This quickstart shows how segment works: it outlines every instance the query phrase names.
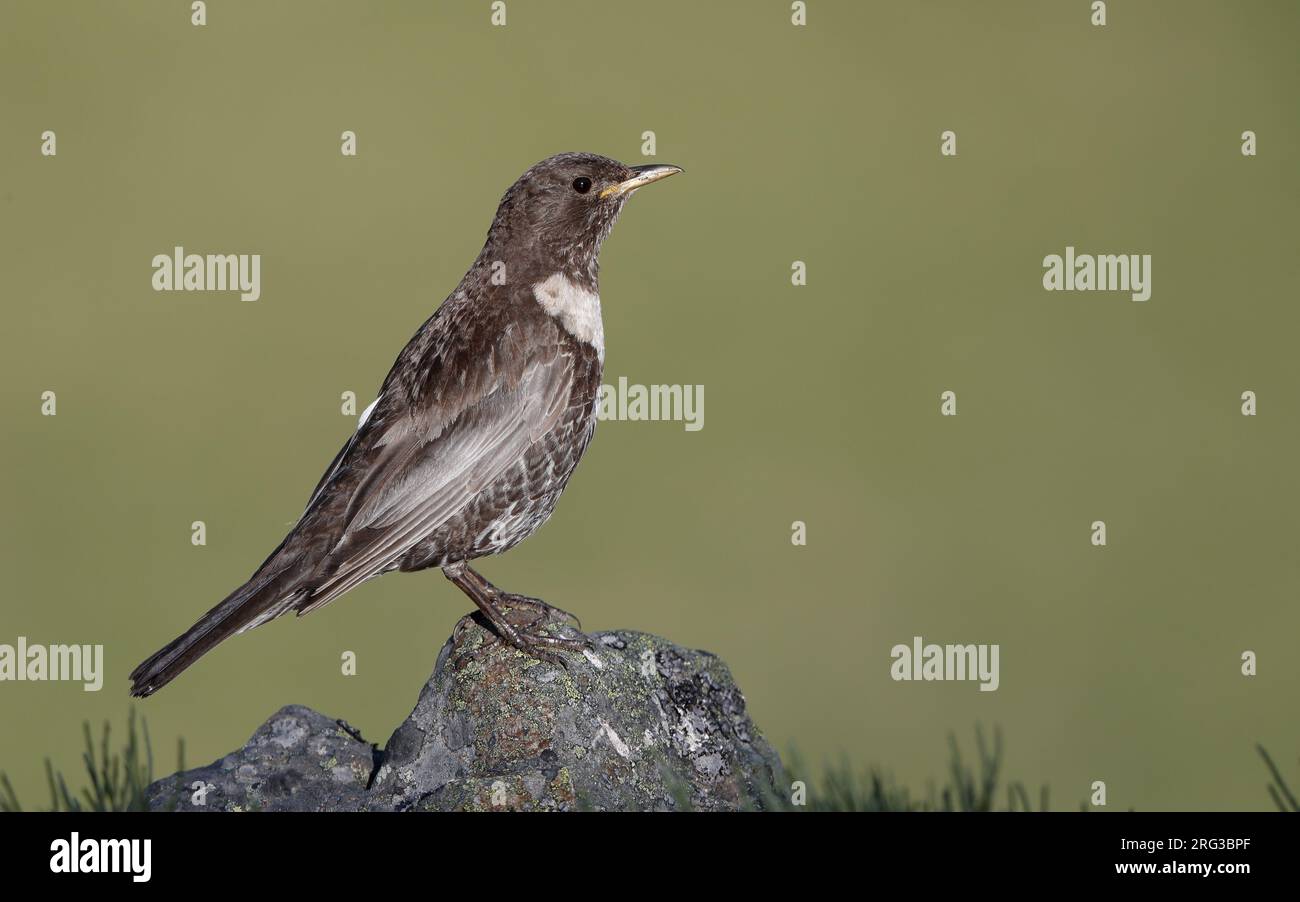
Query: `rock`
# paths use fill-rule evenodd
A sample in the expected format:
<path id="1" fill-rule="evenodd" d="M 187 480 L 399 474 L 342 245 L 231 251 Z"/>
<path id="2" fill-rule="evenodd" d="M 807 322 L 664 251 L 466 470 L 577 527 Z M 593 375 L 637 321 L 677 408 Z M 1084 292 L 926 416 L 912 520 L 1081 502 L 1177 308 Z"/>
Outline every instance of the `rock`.
<path id="1" fill-rule="evenodd" d="M 379 752 L 343 721 L 336 721 L 303 706 L 291 705 L 281 708 L 258 729 L 243 747 L 208 766 L 180 773 L 154 783 L 146 790 L 151 810 L 237 811 L 242 810 L 354 810 L 362 807 Z"/>
<path id="2" fill-rule="evenodd" d="M 708 652 L 686 650 L 646 633 L 619 631 L 591 634 L 592 650 L 559 653 L 565 666 L 537 660 L 503 643 L 475 616 L 463 618 L 442 650 L 412 714 L 397 728 L 382 753 L 346 724 L 300 706 L 287 706 L 272 716 L 243 747 L 208 766 L 164 778 L 148 788 L 153 810 L 736 810 L 763 807 L 785 780 L 781 761 L 747 715 L 744 698 L 723 662 Z M 559 614 L 550 614 L 544 629 L 555 636 L 571 634 Z"/>

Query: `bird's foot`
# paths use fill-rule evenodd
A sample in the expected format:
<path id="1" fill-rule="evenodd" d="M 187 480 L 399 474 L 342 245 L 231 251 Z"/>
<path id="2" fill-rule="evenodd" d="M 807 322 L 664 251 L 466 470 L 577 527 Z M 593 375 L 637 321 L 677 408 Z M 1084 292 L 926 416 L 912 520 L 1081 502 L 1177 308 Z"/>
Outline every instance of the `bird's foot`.
<path id="1" fill-rule="evenodd" d="M 580 652 L 593 646 L 592 640 L 567 621 L 578 619 L 565 611 L 533 597 L 502 593 L 495 605 L 497 617 L 488 616 L 499 640 L 541 661 L 567 668 L 567 663 L 556 651 L 571 651 Z M 546 632 L 548 628 L 557 633 L 561 628 L 577 635 L 571 636 Z"/>
<path id="2" fill-rule="evenodd" d="M 563 609 L 553 605 L 539 598 L 508 593 L 503 593 L 499 602 L 503 607 L 532 609 L 534 615 L 532 619 L 519 625 L 529 628 L 533 627 L 540 623 L 554 622 L 558 623 L 562 619 L 568 619 L 577 630 L 581 632 L 581 621 L 577 616 Z"/>

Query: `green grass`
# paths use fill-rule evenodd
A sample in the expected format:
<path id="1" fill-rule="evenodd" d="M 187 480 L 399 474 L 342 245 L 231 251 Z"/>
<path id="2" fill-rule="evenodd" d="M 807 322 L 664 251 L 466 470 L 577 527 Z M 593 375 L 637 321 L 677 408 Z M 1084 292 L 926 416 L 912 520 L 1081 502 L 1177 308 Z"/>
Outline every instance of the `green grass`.
<path id="1" fill-rule="evenodd" d="M 975 731 L 975 757 L 967 759 L 954 733 L 949 735 L 950 766 L 940 782 L 929 780 L 923 793 L 897 783 L 887 771 L 877 766 L 859 770 L 846 759 L 825 766 L 817 779 L 794 748 L 785 757 L 788 781 L 804 786 L 801 800 L 768 792 L 762 808 L 777 811 L 1048 811 L 1050 794 L 1045 784 L 1033 795 L 1022 781 L 1004 781 L 1002 735 L 995 727 L 991 746 L 978 725 Z M 62 772 L 56 772 L 49 758 L 45 762 L 51 811 L 109 811 L 148 810 L 146 789 L 153 780 L 153 755 L 147 724 L 129 711 L 125 744 L 116 752 L 110 748 L 111 726 L 105 721 L 97 743 L 88 721 L 82 725 L 85 739 L 83 787 L 74 792 Z M 1256 746 L 1271 779 L 1266 785 L 1268 795 L 1281 811 L 1300 812 L 1300 803 L 1279 768 L 1261 744 Z M 7 775 L 0 771 L 0 811 L 23 810 Z M 680 810 L 689 810 L 689 789 L 683 784 L 671 789 Z M 185 770 L 183 740 L 178 742 L 176 772 Z"/>
<path id="2" fill-rule="evenodd" d="M 50 759 L 46 758 L 45 767 L 50 798 L 48 811 L 111 811 L 148 810 L 146 789 L 153 780 L 153 753 L 146 723 L 141 719 L 139 727 L 133 709 L 128 714 L 126 743 L 119 753 L 110 749 L 111 725 L 104 722 L 98 745 L 93 738 L 90 722 L 83 722 L 85 749 L 82 757 L 85 770 L 85 785 L 78 791 L 71 790 L 62 772 L 56 772 Z M 7 774 L 0 772 L 0 811 L 12 812 L 21 811 L 22 807 Z M 178 741 L 178 770 L 184 770 L 183 741 Z"/>
<path id="3" fill-rule="evenodd" d="M 771 810 L 849 811 L 862 812 L 903 811 L 1020 811 L 1049 810 L 1049 789 L 1044 785 L 1036 792 L 1036 801 L 1021 781 L 1002 781 L 1003 748 L 1001 731 L 995 727 L 992 745 L 987 742 L 982 728 L 977 726 L 975 732 L 975 759 L 969 764 L 954 733 L 949 735 L 949 767 L 941 782 L 929 781 L 923 794 L 898 784 L 889 772 L 876 765 L 858 771 L 845 759 L 823 766 L 821 780 L 814 779 L 797 751 L 793 749 L 785 755 L 790 783 L 803 783 L 803 799 L 771 797 L 766 806 Z"/>
<path id="4" fill-rule="evenodd" d="M 1037 793 L 1037 805 L 1024 783 L 1017 781 L 1002 782 L 1002 742 L 1000 730 L 995 728 L 992 747 L 986 743 L 982 729 L 976 726 L 976 756 L 973 764 L 967 764 L 955 735 L 949 734 L 950 764 L 942 783 L 929 782 L 925 794 L 919 794 L 907 787 L 898 785 L 887 772 L 878 767 L 857 770 L 845 760 L 824 767 L 820 781 L 812 780 L 796 749 L 785 756 L 790 782 L 802 780 L 807 787 L 805 805 L 794 804 L 791 799 L 771 797 L 765 806 L 772 810 L 860 811 L 1045 811 L 1050 809 L 1048 786 L 1042 786 Z M 1300 803 L 1279 769 L 1262 745 L 1256 745 L 1272 780 L 1265 786 L 1269 796 L 1282 812 L 1300 812 Z M 1086 801 L 1079 804 L 1079 810 L 1090 810 Z"/>
<path id="5" fill-rule="evenodd" d="M 1266 786 L 1270 796 L 1279 809 L 1284 812 L 1300 812 L 1300 804 L 1297 803 L 1297 799 L 1285 781 L 1280 771 L 1262 745 L 1256 744 L 1257 751 L 1263 759 L 1273 781 Z"/>

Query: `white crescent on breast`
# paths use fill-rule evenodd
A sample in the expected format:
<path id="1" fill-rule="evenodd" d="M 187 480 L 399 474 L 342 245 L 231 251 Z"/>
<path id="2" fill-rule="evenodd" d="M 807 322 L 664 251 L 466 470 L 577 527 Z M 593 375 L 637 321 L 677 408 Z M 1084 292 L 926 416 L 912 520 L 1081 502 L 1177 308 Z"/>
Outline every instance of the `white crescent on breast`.
<path id="1" fill-rule="evenodd" d="M 594 347 L 602 361 L 604 357 L 603 325 L 599 295 L 574 283 L 561 272 L 533 285 L 534 296 L 547 313 L 557 318 L 565 329 L 575 338 Z"/>

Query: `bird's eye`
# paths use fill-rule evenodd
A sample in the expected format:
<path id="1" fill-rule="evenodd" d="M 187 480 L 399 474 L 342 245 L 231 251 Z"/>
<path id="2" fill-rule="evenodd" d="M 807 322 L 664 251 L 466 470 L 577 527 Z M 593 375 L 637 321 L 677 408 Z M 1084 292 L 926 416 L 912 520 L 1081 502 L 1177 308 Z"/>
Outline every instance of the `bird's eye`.
<path id="1" fill-rule="evenodd" d="M 572 184 L 573 189 L 582 195 L 588 192 L 592 186 L 592 183 L 590 179 L 586 177 L 578 177 Z"/>

